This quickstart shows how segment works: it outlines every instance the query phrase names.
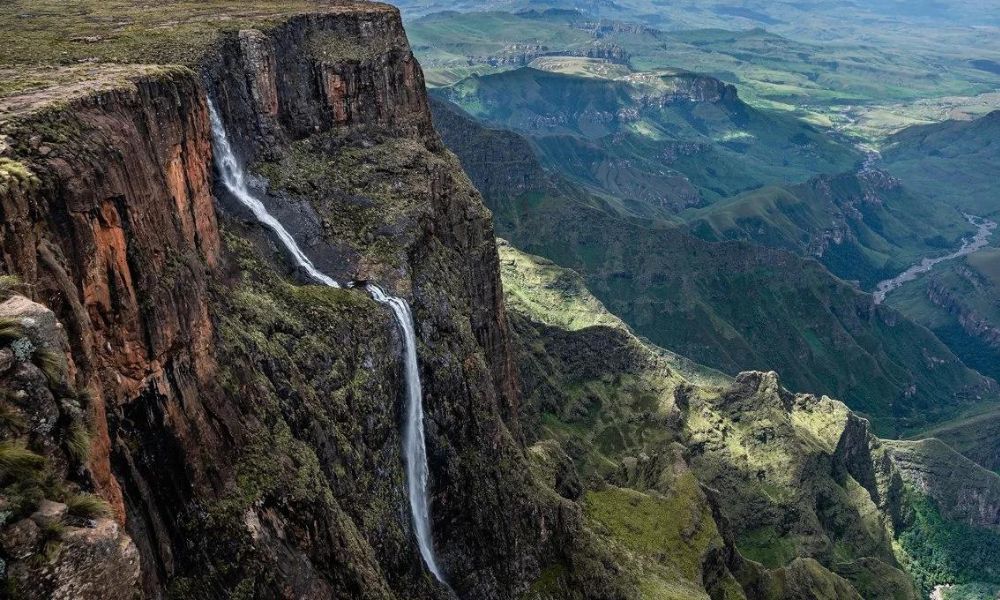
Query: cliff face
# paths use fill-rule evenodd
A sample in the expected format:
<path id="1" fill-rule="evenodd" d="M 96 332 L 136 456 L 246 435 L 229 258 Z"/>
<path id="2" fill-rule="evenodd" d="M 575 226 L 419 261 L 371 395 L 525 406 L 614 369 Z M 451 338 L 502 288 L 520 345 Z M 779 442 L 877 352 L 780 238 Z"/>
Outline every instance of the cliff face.
<path id="1" fill-rule="evenodd" d="M 24 97 L 9 124 L 11 185 L 1 187 L 3 271 L 20 275 L 57 313 L 70 331 L 76 384 L 92 390 L 96 437 L 86 479 L 110 504 L 139 547 L 145 595 L 215 596 L 236 591 L 258 597 L 443 597 L 446 591 L 427 575 L 413 541 L 400 452 L 402 384 L 398 361 L 402 345 L 390 315 L 358 290 L 311 289 L 289 284 L 280 250 L 217 189 L 224 211 L 218 214 L 213 199 L 212 154 L 206 95 L 212 95 L 243 160 L 268 179 L 254 180 L 268 203 L 322 269 L 338 279 L 372 278 L 412 301 L 423 381 L 435 538 L 438 554 L 454 590 L 470 597 L 511 597 L 533 577 L 546 540 L 563 532 L 557 501 L 539 491 L 527 470 L 516 422 L 519 395 L 502 299 L 490 213 L 433 130 L 420 68 L 410 53 L 397 11 L 382 5 L 343 5 L 225 33 L 195 70 L 176 68 L 131 74 L 105 91 L 72 95 L 62 106 Z"/>
<path id="2" fill-rule="evenodd" d="M 220 243 L 211 193 L 211 150 L 204 103 L 195 78 L 191 74 L 142 79 L 133 87 L 105 92 L 73 101 L 69 110 L 45 109 L 15 127 L 11 137 L 19 142 L 37 182 L 9 190 L 3 197 L 3 270 L 20 276 L 63 317 L 69 328 L 78 383 L 93 390 L 98 449 L 90 464 L 99 491 L 112 503 L 120 520 L 124 515 L 121 491 L 108 463 L 111 445 L 105 414 L 152 390 L 179 404 L 183 391 L 210 379 L 214 369 L 209 351 L 213 328 L 202 296 L 207 292 L 208 273 L 219 259 Z"/>

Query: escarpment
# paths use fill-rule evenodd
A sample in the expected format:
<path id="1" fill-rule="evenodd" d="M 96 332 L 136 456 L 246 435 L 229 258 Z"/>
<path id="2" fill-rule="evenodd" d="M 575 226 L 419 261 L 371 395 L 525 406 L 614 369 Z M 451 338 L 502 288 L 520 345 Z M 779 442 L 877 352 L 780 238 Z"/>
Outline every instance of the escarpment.
<path id="1" fill-rule="evenodd" d="M 409 50 L 397 10 L 379 4 L 323 5 L 223 32 L 186 67 L 121 68 L 98 90 L 60 88 L 10 101 L 4 130 L 12 146 L 4 158 L 2 268 L 29 283 L 33 295 L 51 306 L 69 329 L 76 384 L 91 390 L 95 438 L 86 482 L 109 503 L 139 550 L 145 596 L 213 597 L 239 591 L 254 597 L 447 598 L 422 565 L 411 530 L 402 466 L 400 430 L 402 404 L 401 343 L 389 313 L 358 290 L 317 289 L 284 260 L 281 249 L 213 184 L 212 146 L 206 99 L 211 96 L 262 196 L 320 268 L 341 280 L 374 280 L 409 300 L 414 311 L 425 407 L 436 553 L 453 588 L 464 597 L 504 598 L 519 594 L 538 573 L 538 555 L 553 538 L 572 536 L 573 522 L 531 477 L 519 439 L 518 386 L 505 316 L 491 217 L 456 161 L 434 134 L 420 69 Z"/>

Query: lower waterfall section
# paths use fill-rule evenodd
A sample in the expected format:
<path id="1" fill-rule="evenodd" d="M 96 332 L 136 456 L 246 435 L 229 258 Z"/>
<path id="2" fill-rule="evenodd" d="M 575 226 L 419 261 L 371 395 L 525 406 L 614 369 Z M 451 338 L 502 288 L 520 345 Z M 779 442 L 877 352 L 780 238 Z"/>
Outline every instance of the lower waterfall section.
<path id="1" fill-rule="evenodd" d="M 448 585 L 437 563 L 433 546 L 428 496 L 428 471 L 425 436 L 423 424 L 422 391 L 418 365 L 414 322 L 409 305 L 404 299 L 389 294 L 376 285 L 368 282 L 364 287 L 374 300 L 390 308 L 402 332 L 404 344 L 404 373 L 406 388 L 406 403 L 403 450 L 412 522 L 421 556 L 428 569 L 441 584 Z M 324 285 L 336 288 L 342 287 L 337 281 L 318 270 L 298 245 L 294 238 L 252 193 L 247 186 L 245 173 L 233 151 L 220 116 L 209 97 L 207 101 L 210 116 L 216 164 L 224 186 L 238 201 L 251 211 L 257 220 L 271 230 L 290 254 L 298 267 L 302 268 L 311 278 Z"/>
<path id="2" fill-rule="evenodd" d="M 403 444 L 409 497 L 413 522 L 420 552 L 428 568 L 440 582 L 445 583 L 444 577 L 437 565 L 433 547 L 428 498 L 428 474 L 422 403 L 422 390 L 418 367 L 414 323 L 409 305 L 405 300 L 389 295 L 376 285 L 368 283 L 365 288 L 375 300 L 390 307 L 403 333 L 404 343 L 404 374 L 406 382 L 407 406 Z"/>

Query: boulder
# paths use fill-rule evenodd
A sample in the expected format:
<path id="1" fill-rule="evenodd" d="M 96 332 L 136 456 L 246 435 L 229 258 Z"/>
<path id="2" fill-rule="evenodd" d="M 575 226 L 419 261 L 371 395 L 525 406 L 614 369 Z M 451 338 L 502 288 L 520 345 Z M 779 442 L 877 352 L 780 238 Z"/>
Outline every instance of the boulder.
<path id="1" fill-rule="evenodd" d="M 138 551 L 131 538 L 121 531 L 117 523 L 110 519 L 98 519 L 92 528 L 69 528 L 59 536 L 60 549 L 53 561 L 46 563 L 35 561 L 21 561 L 10 566 L 10 577 L 14 581 L 19 597 L 29 600 L 67 600 L 85 598 L 99 598 L 103 600 L 130 600 L 140 596 L 139 574 L 140 564 Z"/>
<path id="2" fill-rule="evenodd" d="M 67 505 L 62 503 L 46 500 L 42 500 L 37 509 L 29 518 L 40 526 L 45 526 L 60 522 L 66 515 L 68 511 Z"/>
<path id="3" fill-rule="evenodd" d="M 36 552 L 41 541 L 42 536 L 40 527 L 31 519 L 22 519 L 0 532 L 0 547 L 11 559 L 18 560 L 27 558 Z"/>
<path id="4" fill-rule="evenodd" d="M 69 342 L 62 325 L 50 309 L 23 296 L 15 295 L 0 304 L 0 318 L 5 318 L 17 321 L 24 327 L 26 335 L 36 347 L 44 348 L 55 351 L 65 352 L 69 350 Z"/>

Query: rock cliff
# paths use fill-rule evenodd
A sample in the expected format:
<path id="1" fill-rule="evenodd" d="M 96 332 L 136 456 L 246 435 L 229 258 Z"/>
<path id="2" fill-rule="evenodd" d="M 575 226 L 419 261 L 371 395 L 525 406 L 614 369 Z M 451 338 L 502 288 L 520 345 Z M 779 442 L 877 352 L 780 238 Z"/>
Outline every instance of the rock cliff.
<path id="1" fill-rule="evenodd" d="M 314 289 L 288 267 L 274 243 L 213 185 L 212 152 L 206 97 L 214 98 L 243 161 L 260 176 L 254 184 L 323 270 L 342 280 L 373 279 L 410 300 L 414 309 L 424 390 L 435 542 L 450 584 L 461 596 L 505 598 L 520 593 L 537 573 L 538 555 L 553 538 L 571 533 L 558 506 L 530 477 L 517 423 L 519 388 L 509 341 L 490 214 L 433 129 L 420 69 L 410 52 L 397 10 L 380 4 L 322 3 L 276 15 L 243 15 L 238 29 L 219 28 L 208 44 L 191 48 L 182 67 L 95 69 L 108 75 L 99 90 L 61 84 L 6 99 L 4 132 L 10 142 L 1 194 L 3 270 L 20 276 L 69 329 L 77 385 L 92 390 L 95 439 L 87 476 L 136 542 L 146 597 L 245 594 L 256 597 L 446 597 L 449 592 L 426 574 L 413 542 L 400 457 L 401 342 L 389 314 L 358 290 Z"/>

